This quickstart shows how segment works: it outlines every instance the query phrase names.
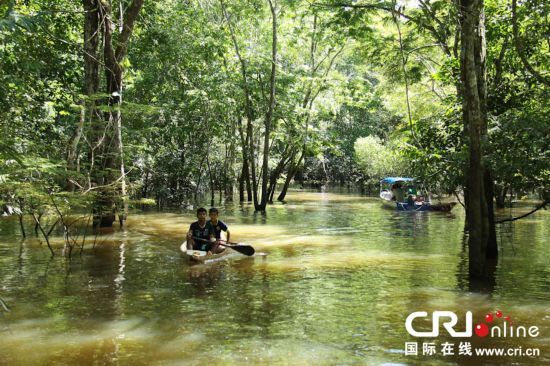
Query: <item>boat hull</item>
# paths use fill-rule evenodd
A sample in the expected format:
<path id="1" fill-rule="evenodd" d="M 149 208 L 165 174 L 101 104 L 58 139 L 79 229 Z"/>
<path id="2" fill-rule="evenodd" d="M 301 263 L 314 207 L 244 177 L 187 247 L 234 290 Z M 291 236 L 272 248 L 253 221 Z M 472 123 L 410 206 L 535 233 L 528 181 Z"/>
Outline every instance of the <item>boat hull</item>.
<path id="1" fill-rule="evenodd" d="M 457 203 L 458 202 L 451 202 L 447 203 L 444 203 L 432 204 L 430 209 L 433 211 L 450 212 Z"/>
<path id="2" fill-rule="evenodd" d="M 409 203 L 405 202 L 396 202 L 396 209 L 399 211 L 416 211 L 414 212 L 430 211 L 431 207 L 430 203 L 425 202 L 419 203 L 415 203 L 411 205 Z"/>
<path id="3" fill-rule="evenodd" d="M 450 212 L 456 204 L 456 202 L 444 203 L 440 203 L 434 204 L 427 202 L 415 202 L 414 206 L 410 206 L 407 202 L 398 202 L 391 200 L 382 199 L 383 205 L 388 208 L 394 209 L 398 211 L 411 211 L 418 212 L 429 211 Z"/>
<path id="4" fill-rule="evenodd" d="M 196 250 L 191 251 L 187 249 L 187 241 L 185 241 L 181 244 L 180 249 L 183 254 L 189 261 L 197 263 L 204 263 L 204 262 L 216 259 L 221 258 L 229 254 L 229 250 L 225 247 L 220 253 L 202 255 L 204 252 Z"/>

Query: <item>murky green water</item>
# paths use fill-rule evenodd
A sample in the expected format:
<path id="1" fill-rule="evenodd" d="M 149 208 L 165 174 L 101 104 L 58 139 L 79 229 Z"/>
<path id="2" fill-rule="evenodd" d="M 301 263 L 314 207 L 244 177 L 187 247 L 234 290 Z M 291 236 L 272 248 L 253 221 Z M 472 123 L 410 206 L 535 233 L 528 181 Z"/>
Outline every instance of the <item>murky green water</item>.
<path id="1" fill-rule="evenodd" d="M 459 208 L 451 214 L 435 213 L 399 213 L 384 209 L 376 199 L 340 194 L 294 192 L 289 197 L 289 204 L 269 207 L 267 217 L 254 215 L 252 207 L 236 205 L 222 209 L 221 219 L 228 223 L 234 240 L 252 244 L 262 255 L 249 258 L 235 253 L 215 263 L 190 265 L 177 250 L 193 217 L 193 212 L 132 214 L 126 229 L 101 236 L 95 249 L 88 248 L 70 261 L 58 256 L 52 259 L 46 246 L 34 237 L 22 241 L 16 221 L 9 219 L 0 220 L 0 297 L 11 307 L 11 312 L 0 311 L 0 365 L 77 364 L 161 365 L 182 364 L 198 365 L 265 364 L 319 365 L 440 364 L 550 364 L 550 257 L 548 251 L 550 232 L 550 213 L 542 212 L 502 228 L 499 237 L 502 251 L 493 281 L 473 284 L 468 282 L 463 241 L 463 211 Z M 541 357 L 497 357 L 441 356 L 438 345 L 453 339 L 443 335 L 435 340 L 439 350 L 436 356 L 411 356 L 404 353 L 405 342 L 418 341 L 405 331 L 405 318 L 413 311 L 452 310 L 462 319 L 466 310 L 472 310 L 477 323 L 486 312 L 501 310 L 518 325 L 537 325 L 541 334 L 536 338 L 492 339 L 472 337 L 472 344 L 479 346 L 517 346 L 540 349 Z"/>

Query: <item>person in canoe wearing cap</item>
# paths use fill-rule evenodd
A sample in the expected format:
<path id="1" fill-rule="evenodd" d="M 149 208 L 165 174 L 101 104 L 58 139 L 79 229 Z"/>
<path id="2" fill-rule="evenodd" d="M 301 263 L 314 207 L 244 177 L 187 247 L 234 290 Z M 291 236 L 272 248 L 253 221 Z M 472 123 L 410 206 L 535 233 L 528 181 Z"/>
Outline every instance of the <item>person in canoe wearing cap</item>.
<path id="1" fill-rule="evenodd" d="M 218 209 L 213 207 L 214 208 L 210 208 L 209 213 L 210 221 L 207 223 L 210 227 L 211 232 L 214 236 L 216 240 L 215 247 L 213 248 L 213 252 L 217 252 L 217 248 L 221 239 L 221 233 L 222 231 L 226 232 L 226 240 L 224 240 L 226 243 L 230 241 L 230 232 L 226 224 L 222 221 L 218 219 L 219 212 Z"/>

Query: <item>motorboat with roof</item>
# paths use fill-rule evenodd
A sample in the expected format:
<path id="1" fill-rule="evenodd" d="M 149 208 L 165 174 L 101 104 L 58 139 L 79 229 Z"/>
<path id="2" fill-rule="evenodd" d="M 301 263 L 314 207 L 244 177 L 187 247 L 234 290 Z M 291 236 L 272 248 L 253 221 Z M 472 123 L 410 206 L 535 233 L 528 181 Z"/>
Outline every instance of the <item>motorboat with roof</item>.
<path id="1" fill-rule="evenodd" d="M 380 181 L 380 197 L 385 206 L 400 211 L 451 211 L 456 204 L 456 202 L 434 204 L 419 193 L 414 181 L 414 178 L 404 177 L 386 177 Z"/>

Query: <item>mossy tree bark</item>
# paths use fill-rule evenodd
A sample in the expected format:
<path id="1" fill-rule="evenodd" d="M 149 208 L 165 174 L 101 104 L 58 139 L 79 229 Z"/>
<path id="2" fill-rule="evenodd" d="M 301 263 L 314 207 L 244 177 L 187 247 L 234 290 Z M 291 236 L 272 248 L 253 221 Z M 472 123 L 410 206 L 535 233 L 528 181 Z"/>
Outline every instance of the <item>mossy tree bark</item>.
<path id="1" fill-rule="evenodd" d="M 467 168 L 465 185 L 467 192 L 466 198 L 467 224 L 469 235 L 469 272 L 472 277 L 477 278 L 484 276 L 488 256 L 493 258 L 497 256 L 495 231 L 493 215 L 493 191 L 491 175 L 489 168 L 485 166 L 484 157 L 487 134 L 486 89 L 485 71 L 486 67 L 486 54 L 483 0 L 460 0 L 459 7 L 461 26 L 461 56 L 460 60 L 461 70 L 463 113 L 464 126 L 467 132 L 469 162 Z"/>

